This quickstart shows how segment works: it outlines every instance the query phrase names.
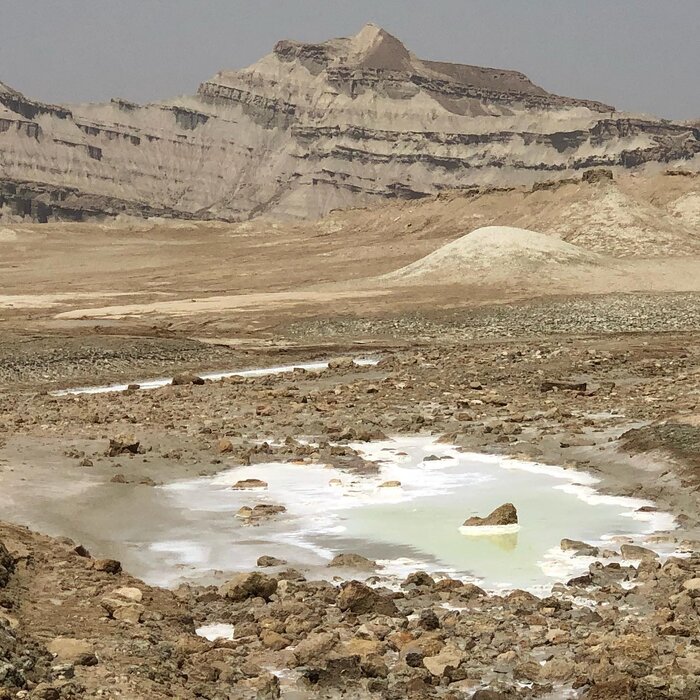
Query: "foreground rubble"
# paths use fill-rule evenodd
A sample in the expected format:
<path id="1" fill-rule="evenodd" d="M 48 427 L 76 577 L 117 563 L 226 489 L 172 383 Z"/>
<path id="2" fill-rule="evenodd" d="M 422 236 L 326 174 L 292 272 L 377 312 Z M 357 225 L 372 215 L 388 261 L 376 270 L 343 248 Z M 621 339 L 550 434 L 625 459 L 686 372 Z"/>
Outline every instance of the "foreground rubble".
<path id="1" fill-rule="evenodd" d="M 587 699 L 695 699 L 700 692 L 700 557 L 697 546 L 698 523 L 700 354 L 697 333 L 680 333 L 438 344 L 428 348 L 385 349 L 376 368 L 337 362 L 327 371 L 173 386 L 114 394 L 54 397 L 40 391 L 18 391 L 0 396 L 0 462 L 9 477 L 12 449 L 29 444 L 66 475 L 84 473 L 113 489 L 138 488 L 236 465 L 280 461 L 331 463 L 360 476 L 376 469 L 347 444 L 395 434 L 433 433 L 465 449 L 518 456 L 593 472 L 605 492 L 649 498 L 676 515 L 680 530 L 658 536 L 682 553 L 663 560 L 644 548 L 628 548 L 623 563 L 602 559 L 591 564 L 587 574 L 557 585 L 542 599 L 523 591 L 489 595 L 475 585 L 416 572 L 395 588 L 370 569 L 368 582 L 319 580 L 262 555 L 259 569 L 209 587 L 186 585 L 172 591 L 150 587 L 126 574 L 108 552 L 89 553 L 75 542 L 38 535 L 14 525 L 0 524 L 0 597 L 0 698 L 207 698 L 211 700 L 322 697 L 499 699 L 564 697 L 568 691 Z M 233 624 L 233 638 L 211 642 L 195 634 L 200 625 Z M 571 539 L 562 546 L 583 555 L 601 554 Z M 38 459 L 21 466 L 27 480 L 38 475 Z"/>
<path id="2" fill-rule="evenodd" d="M 178 698 L 275 698 L 297 689 L 303 695 L 287 697 L 488 698 L 562 697 L 563 688 L 577 689 L 583 698 L 696 698 L 700 689 L 700 647 L 696 644 L 700 610 L 700 556 L 643 561 L 634 566 L 592 564 L 588 575 L 554 587 L 552 594 L 542 599 L 519 589 L 504 595 L 487 595 L 475 585 L 413 573 L 397 591 L 349 580 L 338 587 L 326 581 L 309 581 L 293 569 L 273 576 L 260 573 L 243 574 L 220 587 L 183 586 L 173 592 L 151 588 L 125 574 L 77 553 L 73 543 L 48 539 L 17 527 L 1 526 L 0 535 L 13 553 L 0 549 L 9 576 L 1 591 L 0 636 L 0 697 L 73 698 L 89 697 Z M 223 622 L 234 625 L 234 639 L 210 642 L 194 634 L 196 626 Z"/>

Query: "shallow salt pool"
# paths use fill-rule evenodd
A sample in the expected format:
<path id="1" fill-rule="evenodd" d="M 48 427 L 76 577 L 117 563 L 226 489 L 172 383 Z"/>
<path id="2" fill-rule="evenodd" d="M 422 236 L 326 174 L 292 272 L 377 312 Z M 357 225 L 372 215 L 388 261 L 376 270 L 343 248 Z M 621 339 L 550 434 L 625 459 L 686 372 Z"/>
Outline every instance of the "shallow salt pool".
<path id="1" fill-rule="evenodd" d="M 582 473 L 491 456 L 462 453 L 429 437 L 395 439 L 355 447 L 380 465 L 379 475 L 360 477 L 325 466 L 274 463 L 234 468 L 212 477 L 174 483 L 156 490 L 167 508 L 179 514 L 177 527 L 167 529 L 167 536 L 142 543 L 148 554 L 141 563 L 149 569 L 139 573 L 152 583 L 171 585 L 182 579 L 206 577 L 214 570 L 225 572 L 252 569 L 261 553 L 286 559 L 290 566 L 321 567 L 336 553 L 355 552 L 380 561 L 382 574 L 402 576 L 417 569 L 447 573 L 477 581 L 491 590 L 518 587 L 539 591 L 586 569 L 591 560 L 562 552 L 558 545 L 564 536 L 610 547 L 614 536 L 628 536 L 641 543 L 645 534 L 675 526 L 669 514 L 637 512 L 648 501 L 599 495 L 592 489 L 596 480 Z M 458 531 L 464 520 L 473 515 L 484 515 L 505 502 L 513 502 L 519 511 L 520 531 L 501 535 L 465 536 Z M 287 513 L 275 520 L 256 526 L 246 525 L 234 515 L 241 506 L 269 503 L 286 505 Z M 237 480 L 256 477 L 269 483 L 266 490 L 237 491 L 230 488 Z M 401 487 L 381 488 L 380 483 L 400 480 Z M 340 480 L 340 485 L 329 485 L 330 480 Z"/>

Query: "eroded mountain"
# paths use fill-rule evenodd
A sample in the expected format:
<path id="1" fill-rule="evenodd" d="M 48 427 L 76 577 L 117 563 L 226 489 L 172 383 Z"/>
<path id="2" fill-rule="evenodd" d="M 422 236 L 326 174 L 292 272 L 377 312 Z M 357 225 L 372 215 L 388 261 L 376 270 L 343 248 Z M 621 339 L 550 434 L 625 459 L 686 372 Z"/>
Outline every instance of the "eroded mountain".
<path id="1" fill-rule="evenodd" d="M 284 217 L 316 217 L 336 208 L 369 204 L 387 198 L 418 198 L 448 189 L 525 185 L 574 177 L 580 170 L 600 166 L 631 170 L 657 164 L 696 170 L 700 161 L 700 128 L 696 125 L 621 113 L 603 103 L 552 95 L 519 72 L 420 60 L 395 37 L 369 24 L 353 37 L 316 44 L 282 41 L 262 60 L 243 70 L 222 72 L 202 83 L 196 95 L 143 106 L 116 98 L 109 103 L 59 106 L 33 101 L 0 82 L 0 213 L 5 219 L 74 220 L 125 215 L 240 220 L 263 214 Z"/>

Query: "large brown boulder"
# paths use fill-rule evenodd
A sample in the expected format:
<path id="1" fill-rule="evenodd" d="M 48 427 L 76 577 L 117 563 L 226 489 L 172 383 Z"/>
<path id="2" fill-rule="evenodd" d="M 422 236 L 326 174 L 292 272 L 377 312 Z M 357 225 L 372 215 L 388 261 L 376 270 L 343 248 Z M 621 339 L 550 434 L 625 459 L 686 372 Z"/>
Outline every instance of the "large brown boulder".
<path id="1" fill-rule="evenodd" d="M 512 503 L 507 503 L 495 509 L 491 514 L 483 518 L 476 516 L 467 519 L 462 526 L 501 526 L 517 524 L 518 520 L 517 510 Z"/>
<path id="2" fill-rule="evenodd" d="M 219 594 L 232 601 L 241 601 L 251 598 L 259 597 L 268 600 L 276 592 L 278 584 L 277 580 L 264 574 L 257 572 L 239 574 L 219 587 Z"/>
<path id="3" fill-rule="evenodd" d="M 374 613 L 378 615 L 395 616 L 399 614 L 396 605 L 392 599 L 377 592 L 361 582 L 353 580 L 343 584 L 337 599 L 337 606 L 342 611 L 348 611 L 358 615 Z"/>

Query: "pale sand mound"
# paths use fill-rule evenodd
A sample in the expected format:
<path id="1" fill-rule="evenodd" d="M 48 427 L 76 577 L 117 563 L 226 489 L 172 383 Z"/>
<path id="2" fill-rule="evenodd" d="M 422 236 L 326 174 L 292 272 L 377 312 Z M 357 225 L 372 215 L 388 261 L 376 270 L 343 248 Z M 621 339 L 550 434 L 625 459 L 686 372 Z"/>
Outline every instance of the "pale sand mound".
<path id="1" fill-rule="evenodd" d="M 449 284 L 480 281 L 501 282 L 515 281 L 533 277 L 537 273 L 560 276 L 568 272 L 575 273 L 583 269 L 589 270 L 607 265 L 607 258 L 568 243 L 554 236 L 524 229 L 502 226 L 488 226 L 474 231 L 442 247 L 425 257 L 382 278 L 386 281 L 413 283 L 442 283 Z"/>

